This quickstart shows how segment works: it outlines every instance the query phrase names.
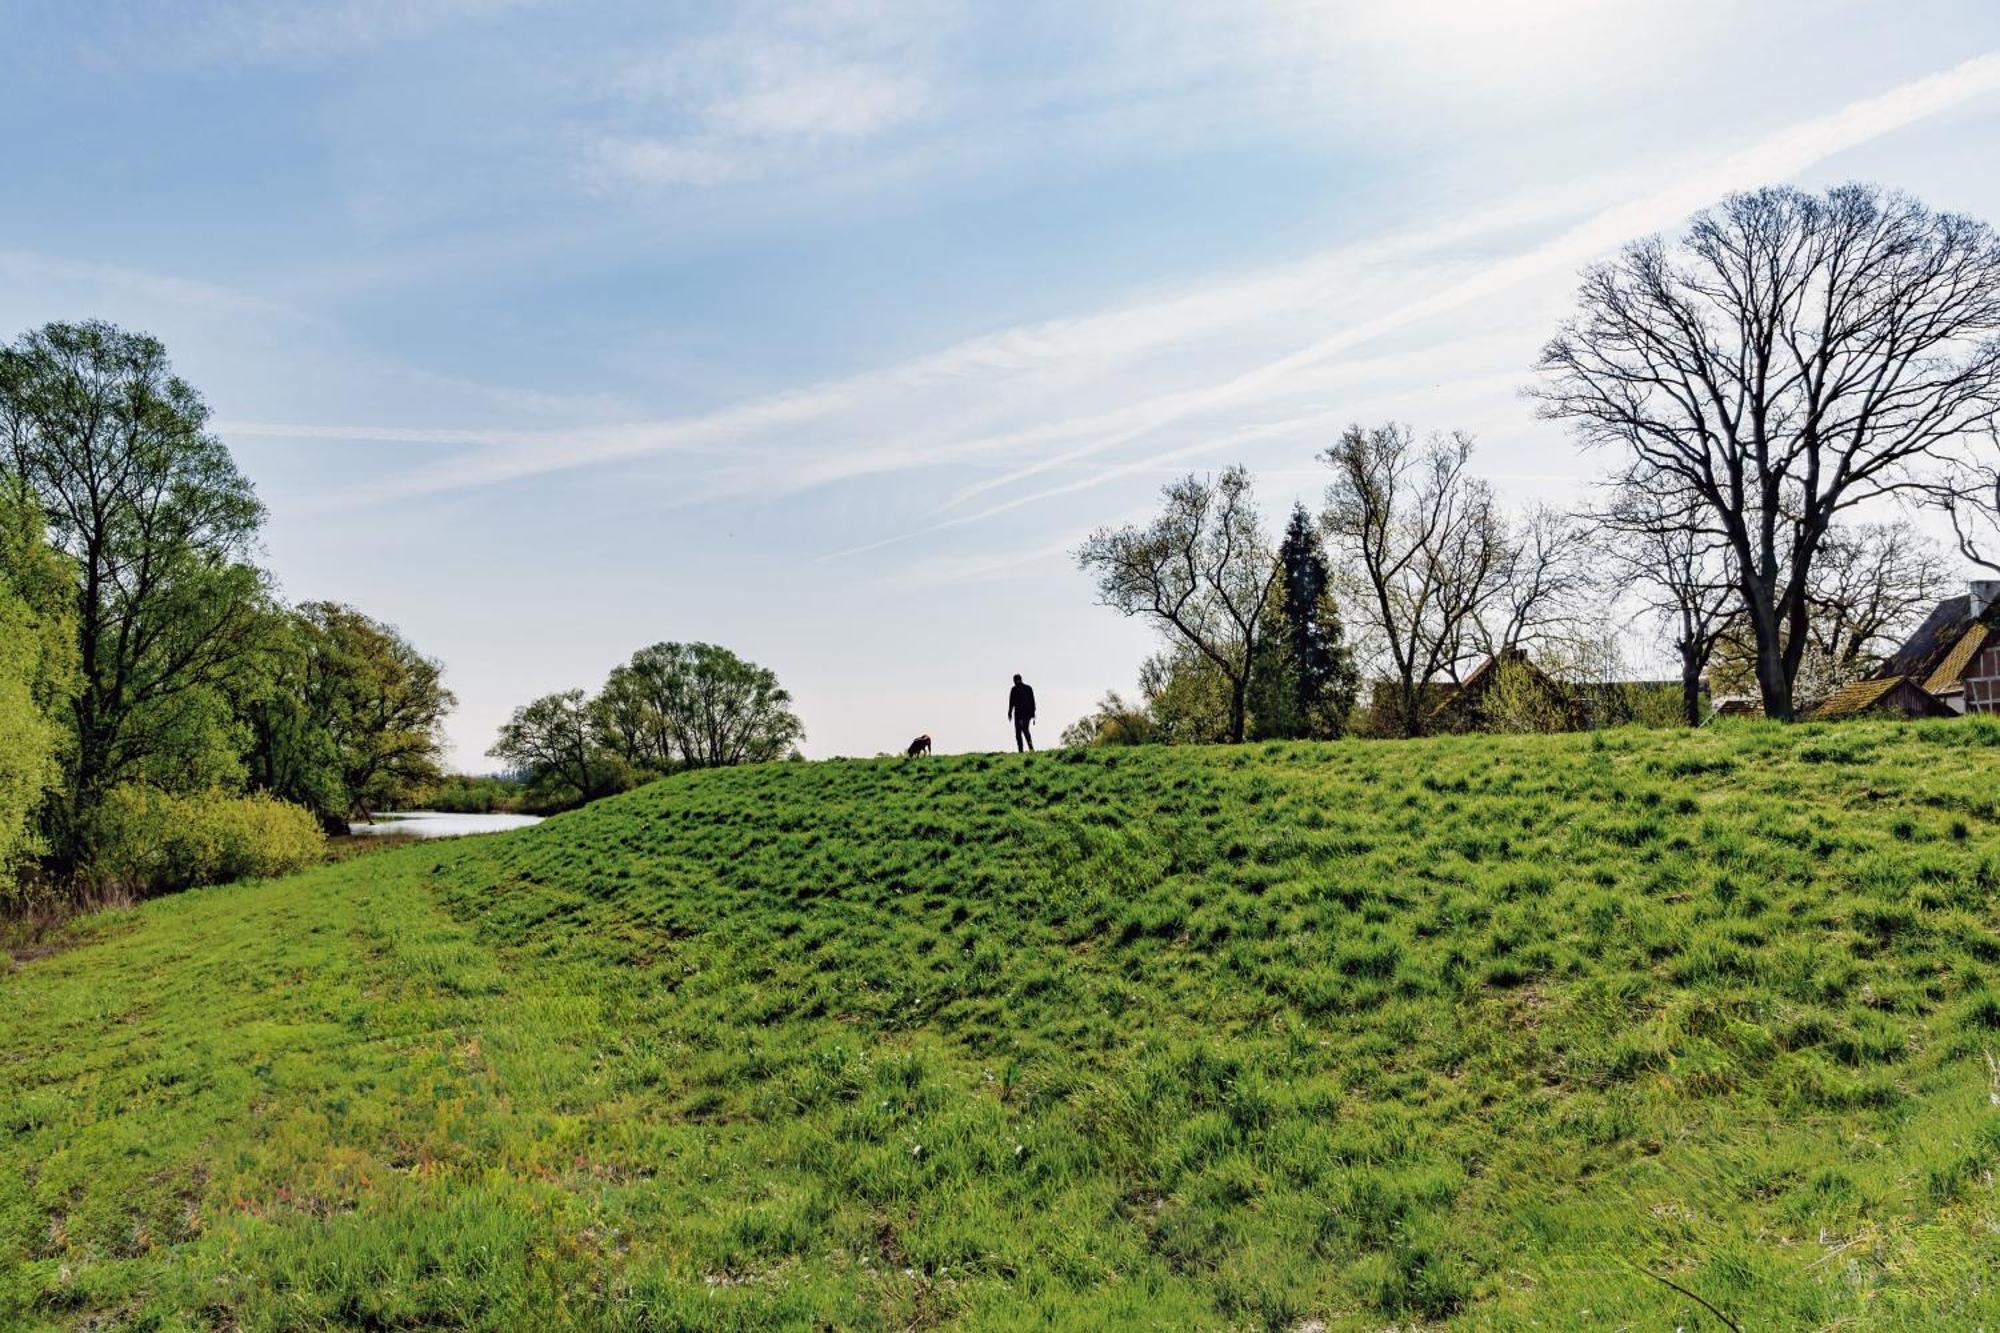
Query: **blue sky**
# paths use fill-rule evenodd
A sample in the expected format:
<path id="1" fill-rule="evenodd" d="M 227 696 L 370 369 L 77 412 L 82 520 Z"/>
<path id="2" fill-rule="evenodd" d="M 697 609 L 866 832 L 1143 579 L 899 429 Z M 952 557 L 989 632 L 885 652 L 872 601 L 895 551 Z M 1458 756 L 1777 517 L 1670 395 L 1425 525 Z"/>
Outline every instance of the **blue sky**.
<path id="1" fill-rule="evenodd" d="M 271 509 L 267 556 L 288 597 L 352 601 L 441 658 L 462 703 L 450 726 L 457 761 L 474 769 L 510 707 L 546 690 L 594 685 L 632 649 L 662 639 L 713 639 L 774 668 L 798 696 L 813 755 L 879 752 L 928 730 L 943 751 L 1004 746 L 1007 676 L 1036 683 L 1049 737 L 1108 687 L 1129 688 L 1148 635 L 1100 607 L 1065 553 L 1094 526 L 1141 517 L 1174 472 L 1249 463 L 1272 515 L 1324 487 L 1313 458 L 1345 421 L 1392 418 L 1479 435 L 1482 467 L 1512 502 L 1577 495 L 1596 468 L 1519 397 L 1583 263 L 1743 186 L 1867 179 L 2000 221 L 2000 8 L 1985 3 L 1787 3 L 1399 0 L 1395 3 L 593 4 L 539 0 L 0 0 L 0 336 L 52 319 L 99 316 L 161 335 Z"/>

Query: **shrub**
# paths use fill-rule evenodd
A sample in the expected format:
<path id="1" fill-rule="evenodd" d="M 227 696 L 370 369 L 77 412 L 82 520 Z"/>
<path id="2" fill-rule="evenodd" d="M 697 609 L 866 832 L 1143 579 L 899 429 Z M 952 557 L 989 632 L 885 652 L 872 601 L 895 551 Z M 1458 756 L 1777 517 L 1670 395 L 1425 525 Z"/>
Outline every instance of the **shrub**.
<path id="1" fill-rule="evenodd" d="M 262 793 L 238 797 L 216 791 L 183 797 L 136 785 L 118 788 L 105 803 L 92 871 L 100 890 L 137 896 L 288 872 L 325 857 L 326 843 L 317 819 L 307 810 Z"/>

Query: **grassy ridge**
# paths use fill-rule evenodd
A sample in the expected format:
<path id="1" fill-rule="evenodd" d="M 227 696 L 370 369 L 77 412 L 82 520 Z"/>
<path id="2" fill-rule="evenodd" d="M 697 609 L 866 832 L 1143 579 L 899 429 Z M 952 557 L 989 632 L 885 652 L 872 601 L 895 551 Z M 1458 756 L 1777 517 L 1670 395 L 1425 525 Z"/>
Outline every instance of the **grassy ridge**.
<path id="1" fill-rule="evenodd" d="M 1667 1278 L 1752 1327 L 1968 1327 L 1994 1320 L 2000 1098 L 2000 726 L 1959 722 L 1060 754 L 774 766 L 680 777 L 510 835 L 404 848 L 278 881 L 192 893 L 92 921 L 84 944 L 0 977 L 0 1326 L 405 1327 L 1135 1326 L 1379 1328 L 1391 1322 L 1495 1327 L 1721 1327 Z"/>

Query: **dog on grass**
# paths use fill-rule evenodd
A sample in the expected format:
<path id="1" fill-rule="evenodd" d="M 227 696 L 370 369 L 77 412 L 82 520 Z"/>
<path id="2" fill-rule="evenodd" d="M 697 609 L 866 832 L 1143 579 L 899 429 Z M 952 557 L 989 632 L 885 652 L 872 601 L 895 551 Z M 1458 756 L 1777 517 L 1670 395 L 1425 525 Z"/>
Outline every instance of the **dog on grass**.
<path id="1" fill-rule="evenodd" d="M 930 736 L 926 734 L 917 736 L 906 749 L 906 757 L 914 757 L 921 754 L 926 755 L 930 754 L 932 745 Z"/>

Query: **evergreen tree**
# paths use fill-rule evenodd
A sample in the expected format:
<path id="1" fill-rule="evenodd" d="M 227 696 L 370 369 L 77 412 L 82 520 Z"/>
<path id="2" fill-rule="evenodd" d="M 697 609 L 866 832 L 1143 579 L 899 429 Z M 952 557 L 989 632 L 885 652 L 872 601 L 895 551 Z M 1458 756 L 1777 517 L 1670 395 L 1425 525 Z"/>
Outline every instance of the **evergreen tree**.
<path id="1" fill-rule="evenodd" d="M 1260 739 L 1310 738 L 1329 739 L 1343 735 L 1358 688 L 1358 677 L 1330 591 L 1330 573 L 1317 532 L 1303 505 L 1295 506 L 1277 557 L 1282 572 L 1265 605 L 1266 625 L 1252 687 L 1255 714 L 1254 735 Z"/>

